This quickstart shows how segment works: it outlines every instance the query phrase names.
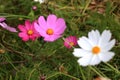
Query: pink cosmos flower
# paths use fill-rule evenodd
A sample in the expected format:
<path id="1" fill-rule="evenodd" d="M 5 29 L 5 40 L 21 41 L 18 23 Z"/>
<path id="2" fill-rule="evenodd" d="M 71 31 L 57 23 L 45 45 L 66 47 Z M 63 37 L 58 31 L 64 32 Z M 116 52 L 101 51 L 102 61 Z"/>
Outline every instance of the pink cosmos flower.
<path id="1" fill-rule="evenodd" d="M 70 36 L 66 38 L 65 37 L 64 44 L 65 47 L 70 49 L 72 46 L 76 46 L 77 44 L 77 38 L 74 36 Z"/>
<path id="2" fill-rule="evenodd" d="M 66 26 L 65 22 L 63 18 L 57 18 L 56 15 L 50 14 L 47 18 L 47 20 L 44 20 L 46 19 L 42 16 L 41 15 L 38 19 L 38 23 L 35 22 L 34 26 L 35 26 L 36 31 L 38 31 L 41 36 L 44 37 L 44 40 L 50 42 L 52 42 L 61 37 L 62 34 L 66 28 Z"/>
<path id="3" fill-rule="evenodd" d="M 11 32 L 17 32 L 17 30 L 15 28 L 8 26 L 5 22 L 6 19 L 4 17 L 0 17 L 0 26 L 5 29 Z"/>
<path id="4" fill-rule="evenodd" d="M 36 32 L 35 28 L 34 30 L 34 22 L 32 22 L 32 25 L 29 20 L 26 20 L 25 23 L 25 25 L 18 25 L 18 29 L 21 31 L 18 35 L 20 36 L 18 37 L 21 37 L 23 41 L 28 41 L 29 39 L 34 40 L 39 37 L 41 36 L 37 33 L 39 32 Z"/>

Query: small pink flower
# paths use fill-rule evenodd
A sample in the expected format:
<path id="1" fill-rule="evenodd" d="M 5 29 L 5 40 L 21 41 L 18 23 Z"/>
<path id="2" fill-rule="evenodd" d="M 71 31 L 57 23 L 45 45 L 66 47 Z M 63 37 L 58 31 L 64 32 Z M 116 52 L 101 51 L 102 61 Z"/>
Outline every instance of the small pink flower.
<path id="1" fill-rule="evenodd" d="M 67 48 L 71 48 L 72 46 L 76 46 L 77 44 L 77 38 L 74 36 L 70 36 L 66 38 L 65 38 L 64 42 L 64 46 Z"/>
<path id="2" fill-rule="evenodd" d="M 18 29 L 22 32 L 19 33 L 19 37 L 21 37 L 23 41 L 28 41 L 29 39 L 34 40 L 39 37 L 41 36 L 37 33 L 39 32 L 36 32 L 35 28 L 34 30 L 34 22 L 32 22 L 32 25 L 29 20 L 26 20 L 25 23 L 25 25 L 18 25 Z"/>
<path id="3" fill-rule="evenodd" d="M 32 9 L 35 10 L 37 9 L 37 6 L 32 6 Z"/>
<path id="4" fill-rule="evenodd" d="M 17 30 L 15 28 L 8 26 L 5 22 L 6 19 L 4 17 L 0 17 L 0 26 L 5 29 L 11 32 L 17 32 Z"/>
<path id="5" fill-rule="evenodd" d="M 50 42 L 52 42 L 61 37 L 61 36 L 65 30 L 66 29 L 66 25 L 64 19 L 62 18 L 57 18 L 56 15 L 51 14 L 51 15 L 48 16 L 46 21 L 45 18 L 42 16 L 41 15 L 38 19 L 38 23 L 35 22 L 34 26 L 35 26 L 36 31 L 38 31 L 41 36 L 44 37 L 44 40 Z"/>

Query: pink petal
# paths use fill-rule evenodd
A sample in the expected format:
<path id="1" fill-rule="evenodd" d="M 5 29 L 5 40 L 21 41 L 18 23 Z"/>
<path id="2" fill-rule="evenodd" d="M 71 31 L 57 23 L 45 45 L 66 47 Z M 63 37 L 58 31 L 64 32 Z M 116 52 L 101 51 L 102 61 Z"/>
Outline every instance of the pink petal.
<path id="1" fill-rule="evenodd" d="M 18 25 L 18 29 L 23 32 L 27 32 L 27 31 L 24 25 Z"/>
<path id="2" fill-rule="evenodd" d="M 29 39 L 29 37 L 26 33 L 22 32 L 17 35 L 22 38 L 23 41 L 28 41 Z"/>
<path id="3" fill-rule="evenodd" d="M 9 26 L 6 28 L 6 29 L 12 32 L 18 32 L 16 29 Z"/>
<path id="4" fill-rule="evenodd" d="M 41 35 L 37 33 L 36 33 L 32 35 L 36 37 L 38 37 L 36 38 L 41 37 Z"/>
<path id="5" fill-rule="evenodd" d="M 45 37 L 47 36 L 46 31 L 42 28 L 36 23 L 34 23 L 35 30 L 42 36 Z"/>
<path id="6" fill-rule="evenodd" d="M 40 37 L 40 35 L 34 34 L 31 36 L 28 37 L 32 40 L 34 40 L 39 37 Z"/>
<path id="7" fill-rule="evenodd" d="M 31 29 L 31 24 L 29 20 L 26 20 L 25 22 L 25 26 L 27 30 Z"/>
<path id="8" fill-rule="evenodd" d="M 37 23 L 34 23 L 34 27 L 36 31 L 40 33 L 41 28 L 40 27 Z"/>
<path id="9" fill-rule="evenodd" d="M 42 30 L 40 30 L 40 35 L 43 37 L 48 37 L 50 35 L 46 34 L 46 31 Z"/>
<path id="10" fill-rule="evenodd" d="M 45 41 L 52 42 L 56 40 L 62 36 L 60 35 L 51 35 L 53 36 L 45 37 L 44 39 Z"/>
<path id="11" fill-rule="evenodd" d="M 70 43 L 65 41 L 64 44 L 65 47 L 70 48 L 72 47 L 68 44 Z"/>
<path id="12" fill-rule="evenodd" d="M 62 34 L 66 28 L 66 25 L 64 20 L 65 19 L 59 18 L 56 23 L 55 33 L 58 34 Z"/>
<path id="13" fill-rule="evenodd" d="M 16 32 L 18 31 L 14 28 L 9 26 L 5 23 L 3 22 L 4 23 L 0 23 L 1 26 L 5 29 L 11 32 Z"/>
<path id="14" fill-rule="evenodd" d="M 47 25 L 47 24 L 43 16 L 41 16 L 38 18 L 38 22 L 41 28 L 46 31 Z"/>
<path id="15" fill-rule="evenodd" d="M 53 28 L 55 28 L 56 24 L 57 17 L 55 17 L 57 16 L 52 14 L 48 16 L 47 19 L 47 26 Z"/>
<path id="16" fill-rule="evenodd" d="M 3 20 L 7 20 L 3 17 L 0 17 L 0 22 L 5 21 Z"/>
<path id="17" fill-rule="evenodd" d="M 72 48 L 71 47 L 69 43 L 74 41 L 71 41 L 69 37 L 67 38 L 66 38 L 64 42 L 64 46 L 68 48 Z"/>
<path id="18" fill-rule="evenodd" d="M 2 28 L 6 28 L 7 24 L 3 22 L 4 23 L 0 23 L 0 25 Z"/>
<path id="19" fill-rule="evenodd" d="M 30 38 L 28 39 L 34 40 L 38 37 L 32 35 L 28 37 Z"/>
<path id="20" fill-rule="evenodd" d="M 37 38 L 39 38 L 41 35 L 39 33 L 35 32 L 33 33 L 35 34 L 29 35 L 29 39 L 34 40 Z"/>
<path id="21" fill-rule="evenodd" d="M 36 31 L 34 25 L 34 23 L 37 21 L 33 21 L 31 25 L 31 29 L 34 31 Z"/>

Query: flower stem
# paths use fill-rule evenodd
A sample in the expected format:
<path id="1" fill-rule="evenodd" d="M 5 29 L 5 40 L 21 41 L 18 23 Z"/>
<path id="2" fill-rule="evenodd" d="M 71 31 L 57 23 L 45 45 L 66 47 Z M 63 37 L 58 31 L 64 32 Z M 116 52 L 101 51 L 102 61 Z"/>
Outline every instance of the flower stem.
<path id="1" fill-rule="evenodd" d="M 80 70 L 83 80 L 86 80 L 85 76 L 81 68 L 81 67 L 80 65 Z"/>
<path id="2" fill-rule="evenodd" d="M 38 64 L 36 64 L 34 69 L 32 69 L 29 75 L 28 80 L 30 80 L 32 75 L 37 69 L 38 67 L 39 69 L 39 66 L 43 63 L 41 62 Z"/>
<path id="3" fill-rule="evenodd" d="M 96 67 L 93 68 L 97 70 L 96 71 L 100 73 L 103 77 L 108 77 L 103 73 Z"/>
<path id="4" fill-rule="evenodd" d="M 6 59 L 11 65 L 15 70 L 19 72 L 19 70 L 14 66 L 10 60 L 9 58 L 8 60 L 8 55 L 3 56 L 6 58 Z"/>
<path id="5" fill-rule="evenodd" d="M 56 73 L 46 78 L 46 80 L 47 80 L 61 73 L 57 72 Z"/>
<path id="6" fill-rule="evenodd" d="M 115 68 L 111 65 L 109 63 L 105 63 L 105 64 L 115 71 L 115 72 L 120 74 L 120 71 L 119 70 Z"/>
<path id="7" fill-rule="evenodd" d="M 5 13 L 0 13 L 2 15 L 0 17 L 16 17 L 29 18 L 30 19 L 32 17 L 22 15 L 18 15 Z"/>
<path id="8" fill-rule="evenodd" d="M 76 80 L 80 80 L 80 79 L 70 75 L 69 74 L 61 73 L 62 74 L 71 78 Z"/>
<path id="9" fill-rule="evenodd" d="M 61 75 L 61 74 L 65 76 L 67 76 L 71 78 L 76 80 L 80 80 L 80 79 L 70 75 L 65 73 L 57 72 L 55 74 L 51 75 L 51 76 L 46 78 L 46 80 L 47 80 L 57 75 Z"/>
<path id="10" fill-rule="evenodd" d="M 91 69 L 97 74 L 101 77 L 103 76 L 91 66 L 88 67 Z"/>
<path id="11" fill-rule="evenodd" d="M 83 11 L 82 14 L 83 16 L 85 12 L 89 5 L 91 1 L 92 0 L 87 0 L 89 1 L 85 1 L 87 2 L 86 6 L 85 6 Z"/>

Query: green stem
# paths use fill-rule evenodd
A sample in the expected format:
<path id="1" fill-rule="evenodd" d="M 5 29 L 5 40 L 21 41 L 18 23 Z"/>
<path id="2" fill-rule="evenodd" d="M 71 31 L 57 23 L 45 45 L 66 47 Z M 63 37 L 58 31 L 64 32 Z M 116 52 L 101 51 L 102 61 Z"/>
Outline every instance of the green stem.
<path id="1" fill-rule="evenodd" d="M 6 59 L 16 71 L 19 72 L 19 71 L 10 61 L 7 57 L 6 55 L 4 56 Z"/>
<path id="2" fill-rule="evenodd" d="M 29 80 L 30 80 L 32 75 L 37 68 L 39 68 L 39 67 L 42 63 L 41 61 L 39 64 L 35 65 L 35 68 L 31 71 L 29 76 L 28 79 Z"/>
<path id="3" fill-rule="evenodd" d="M 57 50 L 55 50 L 49 55 L 47 56 L 49 57 L 55 54 Z M 57 48 L 60 49 L 64 47 L 64 46 L 59 47 L 61 48 Z"/>
<path id="4" fill-rule="evenodd" d="M 102 73 L 99 69 L 96 68 L 98 67 L 94 67 L 96 70 L 97 71 L 104 77 L 108 77 L 106 75 Z"/>
<path id="5" fill-rule="evenodd" d="M 80 80 L 80 79 L 70 75 L 69 74 L 61 73 L 62 74 L 71 78 L 76 80 Z"/>
<path id="6" fill-rule="evenodd" d="M 101 77 L 103 76 L 91 66 L 88 67 L 91 69 L 97 74 Z"/>
<path id="7" fill-rule="evenodd" d="M 80 65 L 80 70 L 83 80 L 86 80 L 85 76 L 81 68 L 81 67 Z"/>
<path id="8" fill-rule="evenodd" d="M 109 63 L 105 63 L 105 64 L 115 71 L 115 72 L 120 74 L 120 71 L 119 70 L 115 68 L 111 65 Z"/>
<path id="9" fill-rule="evenodd" d="M 86 6 L 85 6 L 83 11 L 82 14 L 83 16 L 88 7 L 91 1 L 92 0 L 88 0 Z"/>
<path id="10" fill-rule="evenodd" d="M 46 80 L 47 80 L 55 76 L 60 74 L 60 72 L 56 72 L 56 73 L 46 78 Z"/>
<path id="11" fill-rule="evenodd" d="M 37 69 L 33 69 L 30 73 L 28 80 L 30 80 L 32 73 Z"/>
<path id="12" fill-rule="evenodd" d="M 18 15 L 12 14 L 3 13 L 3 16 L 0 16 L 1 17 L 18 17 L 25 18 L 29 18 L 30 19 L 32 17 L 22 15 Z"/>
<path id="13" fill-rule="evenodd" d="M 45 79 L 47 80 L 57 75 L 61 75 L 61 74 L 69 77 L 76 80 L 80 80 L 80 79 L 75 77 L 68 74 L 63 73 L 59 72 L 56 72 L 55 74 L 48 77 Z"/>

